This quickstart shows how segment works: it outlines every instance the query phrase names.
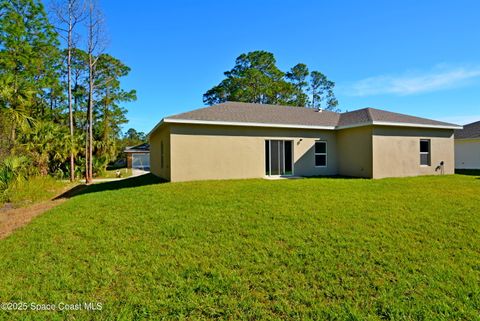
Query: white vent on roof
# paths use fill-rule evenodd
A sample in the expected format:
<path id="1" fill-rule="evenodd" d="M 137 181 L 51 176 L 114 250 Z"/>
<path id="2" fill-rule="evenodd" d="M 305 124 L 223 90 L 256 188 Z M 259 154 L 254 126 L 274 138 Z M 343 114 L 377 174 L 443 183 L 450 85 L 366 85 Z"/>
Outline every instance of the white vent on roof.
<path id="1" fill-rule="evenodd" d="M 321 112 L 324 110 L 321 108 L 315 108 L 315 111 L 317 112 Z"/>

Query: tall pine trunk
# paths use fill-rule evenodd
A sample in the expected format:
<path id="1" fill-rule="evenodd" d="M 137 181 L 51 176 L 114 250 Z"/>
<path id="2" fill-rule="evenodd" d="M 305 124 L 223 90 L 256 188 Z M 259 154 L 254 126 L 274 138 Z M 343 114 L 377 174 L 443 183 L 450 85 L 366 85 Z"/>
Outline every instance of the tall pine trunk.
<path id="1" fill-rule="evenodd" d="M 93 58 L 91 53 L 89 53 L 89 88 L 88 111 L 88 136 L 87 134 L 88 140 L 88 148 L 87 177 L 87 184 L 92 183 L 93 179 L 93 94 L 94 88 L 93 73 L 94 63 Z"/>
<path id="2" fill-rule="evenodd" d="M 73 112 L 72 99 L 71 76 L 71 62 L 72 40 L 72 30 L 71 15 L 69 18 L 68 42 L 67 72 L 68 94 L 69 116 L 70 137 L 71 141 L 70 152 L 70 180 L 72 183 L 75 179 L 75 172 L 74 147 L 74 131 Z"/>
<path id="3" fill-rule="evenodd" d="M 93 70 L 94 66 L 94 59 L 93 55 L 95 50 L 95 23 L 93 15 L 94 13 L 94 5 L 93 0 L 89 0 L 88 33 L 88 65 L 89 75 L 88 79 L 89 85 L 88 101 L 87 112 L 87 139 L 86 162 L 86 183 L 89 184 L 93 182 L 93 104 L 93 98 L 94 82 L 93 78 L 94 74 Z"/>
<path id="4" fill-rule="evenodd" d="M 68 100 L 69 120 L 70 142 L 70 151 L 69 155 L 70 161 L 70 181 L 75 181 L 75 131 L 74 112 L 72 88 L 72 52 L 75 48 L 75 35 L 74 31 L 77 24 L 83 20 L 85 11 L 83 0 L 60 0 L 60 1 L 52 3 L 52 8 L 55 14 L 59 24 L 58 29 L 63 32 L 58 34 L 63 38 L 64 38 L 67 44 L 67 92 Z"/>

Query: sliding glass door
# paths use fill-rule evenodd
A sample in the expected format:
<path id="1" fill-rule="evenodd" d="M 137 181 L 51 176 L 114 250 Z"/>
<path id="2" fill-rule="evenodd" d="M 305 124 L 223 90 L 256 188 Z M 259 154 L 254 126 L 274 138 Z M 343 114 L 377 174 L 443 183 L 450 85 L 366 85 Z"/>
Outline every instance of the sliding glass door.
<path id="1" fill-rule="evenodd" d="M 293 146 L 292 141 L 278 140 L 265 140 L 265 172 L 267 176 L 275 176 L 284 175 L 286 176 L 293 175 Z"/>

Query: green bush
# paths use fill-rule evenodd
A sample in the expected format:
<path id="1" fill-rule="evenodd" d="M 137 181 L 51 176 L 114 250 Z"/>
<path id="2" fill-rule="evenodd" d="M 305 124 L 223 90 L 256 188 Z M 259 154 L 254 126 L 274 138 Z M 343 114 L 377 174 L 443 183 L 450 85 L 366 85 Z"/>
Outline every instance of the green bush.
<path id="1" fill-rule="evenodd" d="M 8 201 L 7 192 L 11 186 L 24 180 L 28 177 L 29 173 L 29 159 L 23 156 L 19 157 L 13 156 L 9 156 L 3 160 L 3 161 L 0 165 L 0 201 Z"/>
<path id="2" fill-rule="evenodd" d="M 49 199 L 61 193 L 70 183 L 60 181 L 50 176 L 34 176 L 27 179 L 19 181 L 10 185 L 8 189 L 4 192 L 5 197 L 5 201 L 12 202 L 16 206 L 26 206 L 38 202 Z"/>

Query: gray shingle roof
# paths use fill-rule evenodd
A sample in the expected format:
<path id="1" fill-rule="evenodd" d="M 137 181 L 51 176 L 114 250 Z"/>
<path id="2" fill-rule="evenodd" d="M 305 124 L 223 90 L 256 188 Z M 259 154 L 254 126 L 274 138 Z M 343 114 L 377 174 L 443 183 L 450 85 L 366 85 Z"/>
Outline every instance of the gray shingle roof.
<path id="1" fill-rule="evenodd" d="M 478 122 L 471 123 L 464 126 L 463 125 L 463 129 L 455 131 L 455 138 L 458 139 L 469 139 L 480 138 L 480 121 L 476 121 Z"/>
<path id="2" fill-rule="evenodd" d="M 338 126 L 348 126 L 356 124 L 366 123 L 371 122 L 384 122 L 391 123 L 408 124 L 421 125 L 444 126 L 457 126 L 457 125 L 449 123 L 403 114 L 397 113 L 371 108 L 362 109 L 350 112 L 342 113 L 340 119 Z"/>
<path id="3" fill-rule="evenodd" d="M 215 105 L 168 117 L 168 119 L 196 120 L 213 121 L 251 123 L 272 124 L 314 126 L 336 126 L 339 120 L 340 114 L 334 112 L 326 111 L 318 112 L 313 109 L 297 107 L 235 102 L 228 102 Z"/>
<path id="4" fill-rule="evenodd" d="M 396 124 L 406 126 L 430 126 L 459 127 L 458 125 L 407 115 L 371 108 L 366 108 L 344 113 L 338 113 L 324 110 L 319 112 L 312 108 L 259 104 L 235 102 L 226 102 L 224 103 L 187 112 L 167 117 L 163 121 L 170 122 L 194 121 L 259 124 L 281 125 L 312 127 L 327 127 L 338 128 L 359 126 L 380 123 Z"/>
<path id="5" fill-rule="evenodd" d="M 150 144 L 146 143 L 144 143 L 139 145 L 127 147 L 127 148 L 123 151 L 127 153 L 130 152 L 149 152 L 150 148 Z"/>

